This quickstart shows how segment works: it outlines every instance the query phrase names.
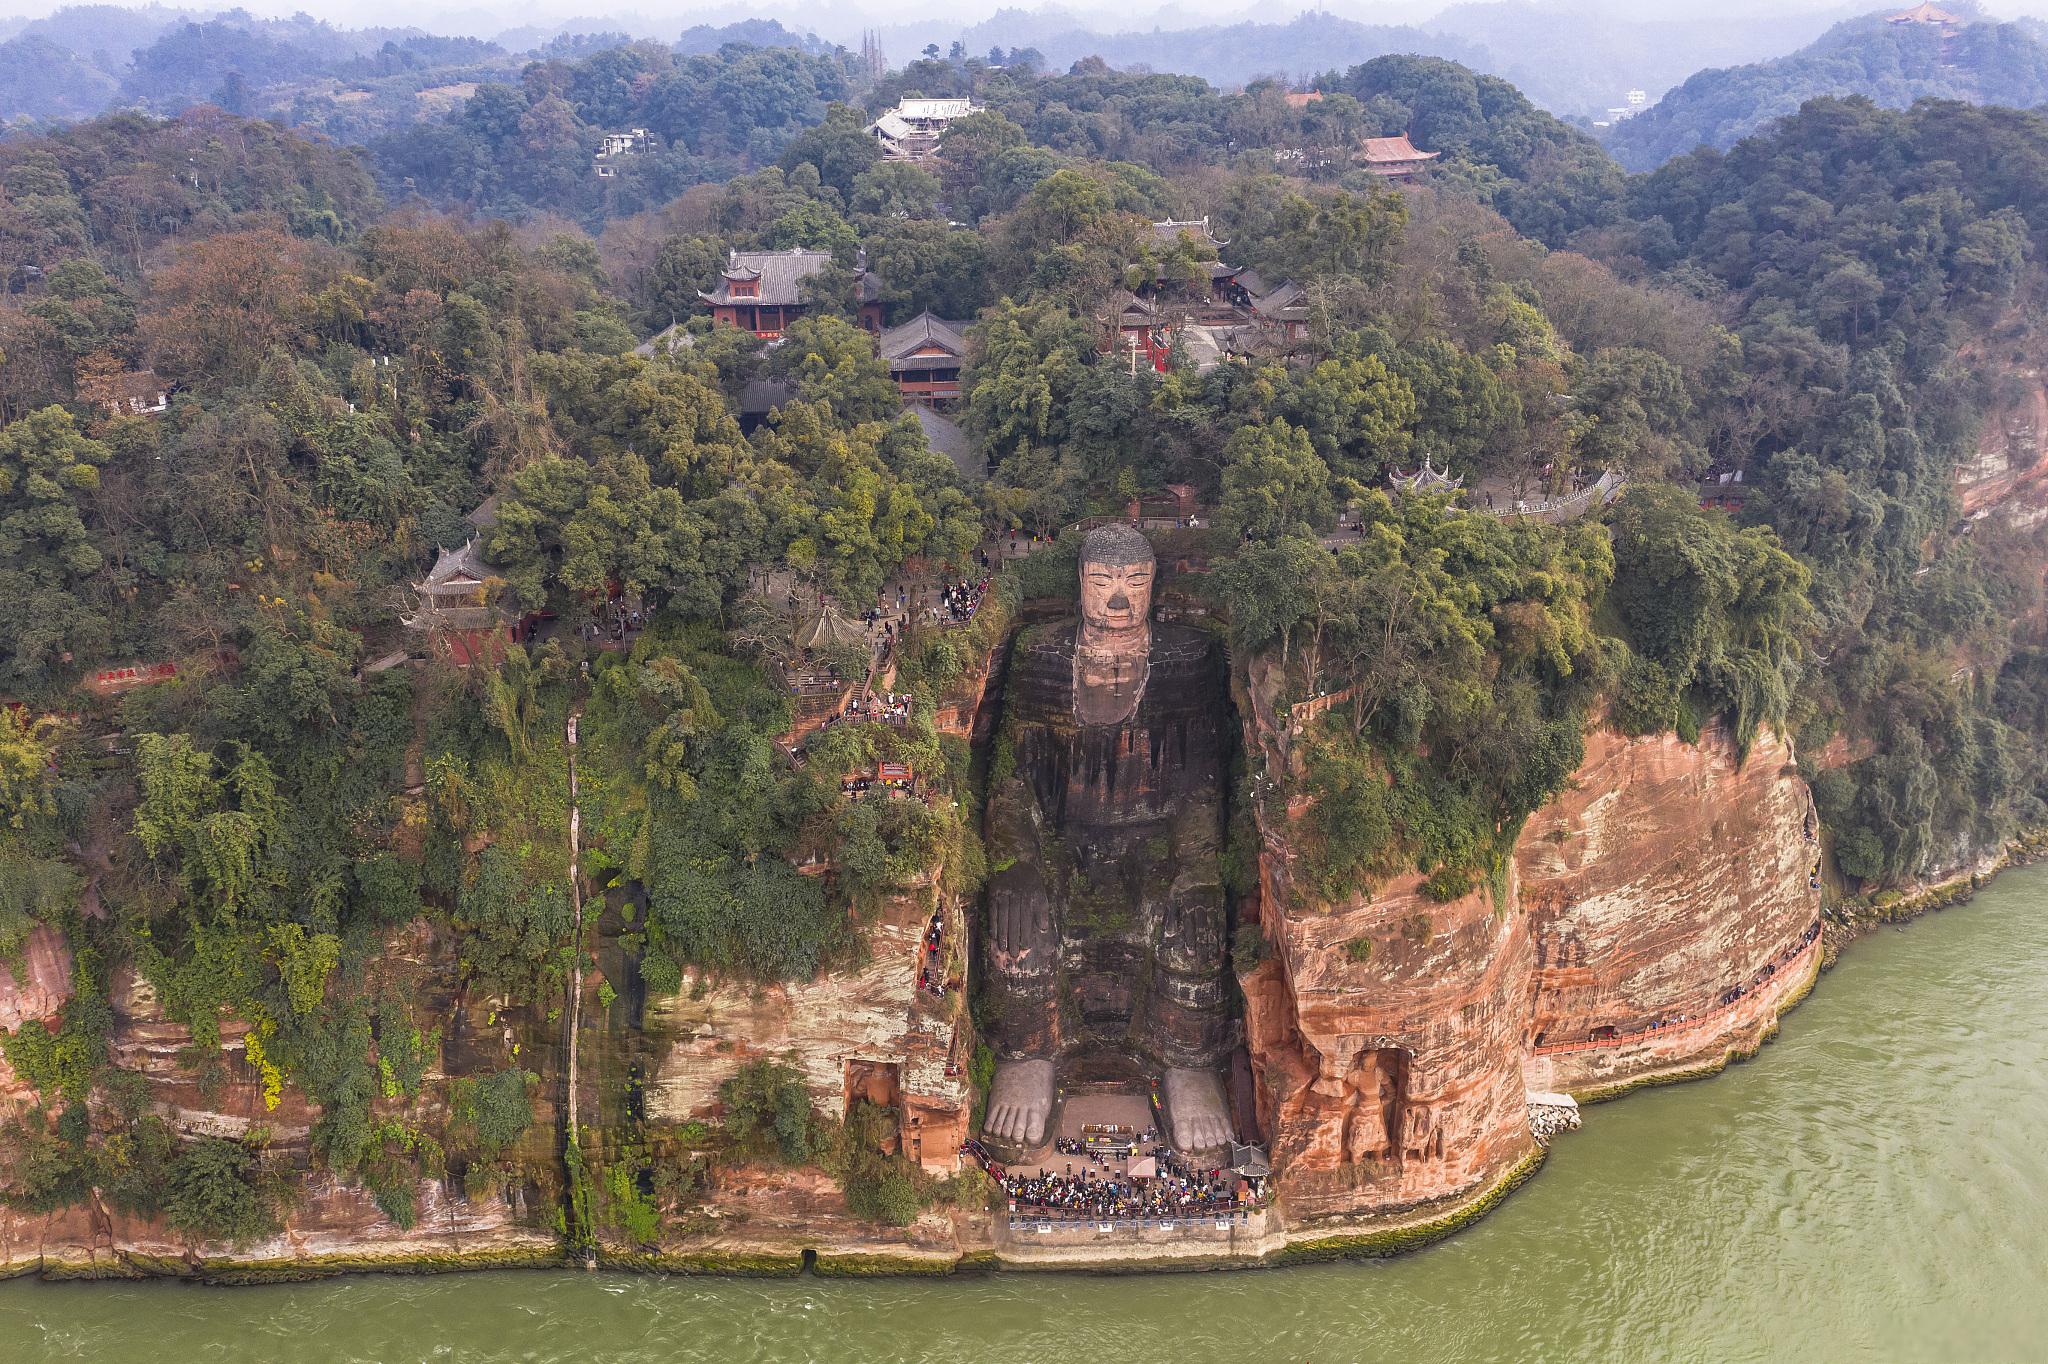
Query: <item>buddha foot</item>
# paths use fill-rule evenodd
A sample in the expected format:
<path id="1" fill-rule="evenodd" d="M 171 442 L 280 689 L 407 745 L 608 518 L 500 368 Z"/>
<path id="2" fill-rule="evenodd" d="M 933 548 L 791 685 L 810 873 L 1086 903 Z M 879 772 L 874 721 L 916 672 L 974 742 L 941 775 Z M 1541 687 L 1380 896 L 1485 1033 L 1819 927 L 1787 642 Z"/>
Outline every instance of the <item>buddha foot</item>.
<path id="1" fill-rule="evenodd" d="M 1044 1141 L 1054 1099 L 1054 1067 L 1050 1060 L 1027 1059 L 999 1063 L 990 1090 L 984 1134 L 996 1140 L 1024 1147 L 1035 1147 Z"/>
<path id="2" fill-rule="evenodd" d="M 1217 1150 L 1227 1145 L 1233 1136 L 1220 1076 L 1210 1070 L 1170 1069 L 1164 1074 L 1163 1097 L 1170 1123 L 1174 1148 L 1183 1153 Z"/>

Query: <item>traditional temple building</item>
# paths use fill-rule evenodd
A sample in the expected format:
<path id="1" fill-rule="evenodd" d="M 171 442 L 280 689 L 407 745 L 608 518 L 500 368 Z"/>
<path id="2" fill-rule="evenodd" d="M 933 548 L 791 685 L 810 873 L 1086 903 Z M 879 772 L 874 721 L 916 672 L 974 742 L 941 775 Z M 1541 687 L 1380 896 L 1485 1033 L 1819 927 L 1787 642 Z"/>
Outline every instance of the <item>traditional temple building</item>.
<path id="1" fill-rule="evenodd" d="M 1406 133 L 1397 136 L 1366 138 L 1357 158 L 1371 173 L 1393 180 L 1406 180 L 1425 167 L 1428 162 L 1438 157 L 1441 153 L 1420 151 L 1413 146 Z"/>
<path id="2" fill-rule="evenodd" d="M 1180 250 L 1184 239 L 1194 245 L 1199 268 L 1207 277 L 1206 296 L 1211 302 L 1228 305 L 1231 301 L 1231 289 L 1240 269 L 1222 263 L 1220 255 L 1227 243 L 1216 240 L 1210 229 L 1207 215 L 1198 220 L 1166 220 L 1151 224 L 1151 247 L 1156 269 L 1154 278 L 1149 285 L 1140 284 L 1139 293 L 1150 295 L 1170 283 L 1162 261 Z"/>
<path id="3" fill-rule="evenodd" d="M 941 136 L 950 122 L 980 111 L 966 98 L 907 98 L 866 126 L 865 131 L 876 140 L 887 159 L 915 161 L 925 160 L 936 153 Z"/>
<path id="4" fill-rule="evenodd" d="M 1098 317 L 1106 327 L 1104 349 L 1135 365 L 1143 364 L 1163 373 L 1169 367 L 1172 342 L 1172 321 L 1158 305 L 1134 293 L 1120 290 L 1110 295 Z"/>
<path id="5" fill-rule="evenodd" d="M 1921 3 L 1909 9 L 1888 17 L 1887 23 L 1895 26 L 1918 25 L 1940 27 L 1953 27 L 1961 25 L 1964 21 L 1958 16 L 1929 3 Z"/>
<path id="6" fill-rule="evenodd" d="M 794 248 L 785 252 L 733 252 L 716 288 L 699 295 L 711 308 L 715 320 L 753 332 L 759 338 L 776 338 L 807 309 L 801 282 L 833 264 L 830 252 Z M 883 313 L 878 282 L 863 266 L 856 269 L 860 326 L 874 334 L 881 331 Z"/>
<path id="7" fill-rule="evenodd" d="M 904 398 L 930 404 L 947 401 L 960 396 L 960 373 L 966 357 L 965 322 L 939 319 L 928 311 L 881 334 L 878 340 L 879 351 Z"/>
<path id="8" fill-rule="evenodd" d="M 443 549 L 429 574 L 411 587 L 418 606 L 401 620 L 407 628 L 426 634 L 429 644 L 463 667 L 474 663 L 493 664 L 502 658 L 510 624 L 495 599 L 492 574 L 485 562 L 475 537 L 456 550 Z"/>
<path id="9" fill-rule="evenodd" d="M 1309 314 L 1306 289 L 1289 279 L 1270 286 L 1255 271 L 1247 270 L 1239 273 L 1234 282 L 1239 303 L 1261 330 L 1290 342 L 1305 340 L 1308 334 Z"/>

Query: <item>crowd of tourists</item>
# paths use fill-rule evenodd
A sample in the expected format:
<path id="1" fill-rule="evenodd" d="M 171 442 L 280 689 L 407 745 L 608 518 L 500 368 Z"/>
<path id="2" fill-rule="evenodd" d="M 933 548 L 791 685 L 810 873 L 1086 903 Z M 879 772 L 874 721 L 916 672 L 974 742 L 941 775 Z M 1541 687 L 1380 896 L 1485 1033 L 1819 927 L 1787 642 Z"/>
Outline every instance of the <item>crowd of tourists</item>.
<path id="1" fill-rule="evenodd" d="M 1114 1158 L 1120 1154 L 1129 1159 L 1135 1159 L 1141 1145 L 1156 1142 L 1157 1131 L 1149 1128 L 1141 1134 L 1134 1129 L 1117 1127 L 1099 1132 L 1087 1131 L 1082 1138 L 1059 1136 L 1055 1141 L 1056 1153 L 1087 1157 L 1108 1156 Z"/>
<path id="2" fill-rule="evenodd" d="M 1113 1219 L 1192 1217 L 1231 1214 L 1250 1205 L 1249 1188 L 1228 1170 L 1190 1168 L 1162 1145 L 1148 1153 L 1156 1163 L 1157 1175 L 1140 1177 L 1096 1166 L 1108 1164 L 1105 1156 L 1085 1158 L 1078 1171 L 1070 1162 L 1059 1173 L 1040 1167 L 1034 1175 L 1011 1170 L 998 1163 L 978 1140 L 970 1139 L 961 1148 L 1002 1188 L 1011 1213 L 1049 1213 L 1080 1218 Z"/>
<path id="3" fill-rule="evenodd" d="M 1795 942 L 1779 953 L 1777 957 L 1761 966 L 1747 982 L 1725 991 L 1719 1000 L 1723 1007 L 1734 1004 L 1772 979 L 1781 966 L 1788 964 L 1819 936 L 1822 925 L 1817 921 L 1807 928 Z"/>
<path id="4" fill-rule="evenodd" d="M 844 711 L 844 719 L 863 719 L 881 723 L 900 724 L 907 722 L 912 702 L 911 694 L 887 691 L 865 696 L 857 695 L 850 699 Z"/>
<path id="5" fill-rule="evenodd" d="M 1760 988 L 1774 977 L 1779 969 L 1798 957 L 1820 934 L 1822 925 L 1817 921 L 1808 926 L 1795 941 L 1762 966 L 1746 981 L 1723 992 L 1718 1001 L 1719 1007 L 1730 1007 Z M 1671 1018 L 1653 1020 L 1642 1031 L 1652 1033 L 1666 1030 L 1697 1022 L 1699 1017 L 1689 1014 L 1680 1014 Z"/>
<path id="6" fill-rule="evenodd" d="M 943 627 L 961 626 L 971 622 L 992 580 L 987 575 L 976 579 L 962 579 L 957 582 L 946 584 L 941 588 L 939 600 L 931 609 L 933 619 Z"/>

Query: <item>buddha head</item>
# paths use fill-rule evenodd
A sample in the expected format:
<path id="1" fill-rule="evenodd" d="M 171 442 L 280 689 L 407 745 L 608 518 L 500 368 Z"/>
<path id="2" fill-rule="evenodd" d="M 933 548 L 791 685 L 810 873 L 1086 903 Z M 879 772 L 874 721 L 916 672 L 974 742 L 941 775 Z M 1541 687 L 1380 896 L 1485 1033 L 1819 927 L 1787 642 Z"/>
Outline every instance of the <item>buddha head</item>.
<path id="1" fill-rule="evenodd" d="M 1153 552 L 1144 537 L 1128 526 L 1117 524 L 1092 530 L 1085 539 L 1080 557 L 1080 625 L 1075 642 L 1075 712 L 1083 723 L 1093 725 L 1119 724 L 1135 713 L 1147 678 L 1150 643 L 1149 611 L 1155 568 Z"/>
<path id="2" fill-rule="evenodd" d="M 1080 614 L 1086 636 L 1110 638 L 1142 632 L 1147 627 L 1155 569 L 1154 554 L 1148 542 L 1138 531 L 1126 525 L 1114 524 L 1093 529 L 1085 538 L 1080 555 Z"/>

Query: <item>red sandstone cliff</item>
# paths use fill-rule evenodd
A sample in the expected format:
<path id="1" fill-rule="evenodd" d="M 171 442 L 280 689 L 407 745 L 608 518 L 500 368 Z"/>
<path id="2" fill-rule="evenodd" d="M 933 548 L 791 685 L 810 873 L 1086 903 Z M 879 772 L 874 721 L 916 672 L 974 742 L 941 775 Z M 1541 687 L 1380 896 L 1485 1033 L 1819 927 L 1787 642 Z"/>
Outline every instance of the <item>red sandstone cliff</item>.
<path id="1" fill-rule="evenodd" d="M 1419 877 L 1407 877 L 1335 906 L 1273 912 L 1266 924 L 1272 955 L 1246 983 L 1248 1037 L 1276 1170 L 1291 1215 L 1390 1210 L 1486 1187 L 1530 1152 L 1521 1063 L 1523 1020 L 1532 963 L 1525 918 L 1496 908 L 1484 889 L 1445 905 L 1421 894 Z M 1290 900 L 1271 848 L 1263 860 L 1262 905 L 1285 906 Z"/>
<path id="2" fill-rule="evenodd" d="M 1719 1058 L 1732 1047 L 1753 1048 L 1806 963 L 1781 961 L 1817 918 L 1820 892 L 1810 883 L 1819 848 L 1809 835 L 1810 798 L 1784 741 L 1764 732 L 1740 762 L 1729 734 L 1717 725 L 1692 746 L 1671 735 L 1631 739 L 1601 729 L 1588 734 L 1586 757 L 1566 791 L 1529 819 L 1516 849 L 1521 901 L 1535 953 L 1528 1027 L 1531 1089 L 1581 1091 Z M 1591 1039 L 1604 1028 L 1618 1035 L 1613 1045 L 1547 1053 L 1544 1048 Z M 1684 1017 L 1689 1026 L 1658 1028 L 1632 1042 L 1624 1039 Z"/>
<path id="3" fill-rule="evenodd" d="M 2048 519 L 2048 374 L 2016 328 L 2008 324 L 1967 348 L 1964 355 L 1989 371 L 1991 400 L 1980 427 L 1975 452 L 1956 466 L 1956 484 L 1965 515 L 1975 519 L 1998 511 L 2025 528 Z"/>
<path id="4" fill-rule="evenodd" d="M 1505 905 L 1484 889 L 1448 904 L 1433 901 L 1410 875 L 1335 904 L 1301 904 L 1286 880 L 1291 816 L 1267 810 L 1258 907 L 1271 955 L 1245 979 L 1247 1036 L 1283 1200 L 1290 1217 L 1385 1213 L 1425 1201 L 1479 1196 L 1532 1150 L 1526 1096 L 1530 1091 L 1587 1091 L 1712 1063 L 1755 1046 L 1786 1000 L 1810 979 L 1818 952 L 1802 945 L 1818 914 L 1806 788 L 1777 736 L 1762 735 L 1742 762 L 1720 728 L 1690 745 L 1671 735 L 1633 740 L 1596 728 L 1567 791 L 1529 820 L 1514 851 Z M 1250 740 L 1268 759 L 1284 762 L 1289 740 L 1251 688 Z"/>

